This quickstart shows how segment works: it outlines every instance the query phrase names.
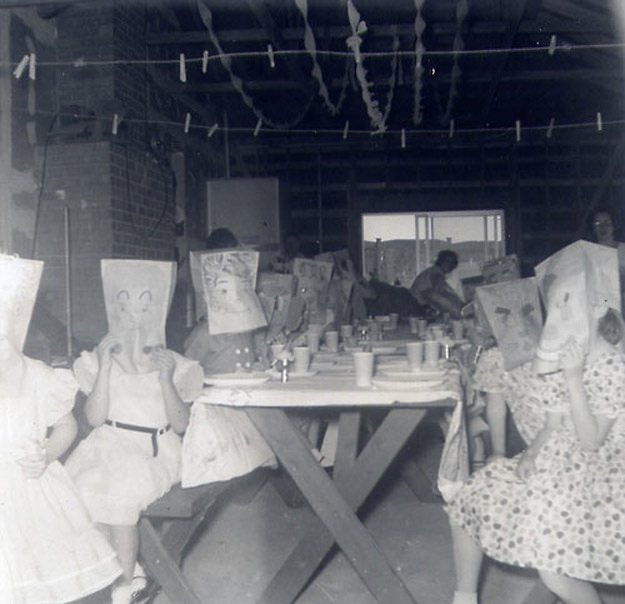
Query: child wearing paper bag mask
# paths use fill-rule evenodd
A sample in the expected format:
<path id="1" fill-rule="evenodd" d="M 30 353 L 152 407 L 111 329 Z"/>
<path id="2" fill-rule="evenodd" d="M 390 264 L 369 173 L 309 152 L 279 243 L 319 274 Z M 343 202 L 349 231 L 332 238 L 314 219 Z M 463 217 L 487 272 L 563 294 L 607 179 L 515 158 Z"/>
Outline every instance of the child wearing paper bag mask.
<path id="1" fill-rule="evenodd" d="M 174 263 L 142 260 L 102 260 L 101 267 L 109 331 L 93 351 L 84 351 L 74 364 L 74 372 L 82 390 L 86 393 L 85 414 L 93 429 L 70 456 L 66 465 L 93 519 L 109 538 L 123 569 L 123 576 L 113 590 L 113 604 L 126 604 L 147 585 L 143 570 L 137 562 L 138 538 L 137 525 L 141 511 L 171 488 L 180 479 L 181 435 L 186 429 L 189 415 L 188 404 L 201 393 L 204 375 L 199 365 L 166 348 L 164 328 L 171 297 L 175 268 Z"/>
<path id="2" fill-rule="evenodd" d="M 87 511 L 59 458 L 70 448 L 77 434 L 77 424 L 72 412 L 78 386 L 70 370 L 50 368 L 42 362 L 25 356 L 22 351 L 43 267 L 43 262 L 0 255 L 0 484 L 0 492 L 0 602 L 45 602 L 56 603 L 75 601 L 108 586 L 122 573 L 114 552 L 105 538 L 92 523 Z"/>
<path id="3" fill-rule="evenodd" d="M 625 529 L 622 503 L 625 499 L 625 460 L 621 452 L 625 436 L 625 362 L 623 356 L 623 337 L 625 333 L 619 309 L 618 269 L 615 250 L 600 250 L 596 244 L 579 242 L 568 246 L 535 268 L 547 315 L 533 368 L 543 373 L 528 370 L 525 379 L 517 380 L 517 390 L 525 388 L 524 403 L 543 415 L 543 423 L 524 452 L 511 459 L 499 459 L 473 475 L 448 505 L 454 548 L 457 580 L 454 604 L 477 602 L 479 570 L 484 553 L 501 562 L 537 569 L 543 582 L 566 604 L 601 604 L 593 582 L 622 585 L 625 581 L 625 568 L 616 553 L 622 549 L 620 538 Z"/>

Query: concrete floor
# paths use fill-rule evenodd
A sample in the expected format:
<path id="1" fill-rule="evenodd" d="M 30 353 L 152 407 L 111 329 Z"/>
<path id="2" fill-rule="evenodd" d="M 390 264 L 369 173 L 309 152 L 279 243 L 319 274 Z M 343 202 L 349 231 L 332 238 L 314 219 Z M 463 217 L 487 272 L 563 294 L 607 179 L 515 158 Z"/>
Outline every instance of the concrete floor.
<path id="1" fill-rule="evenodd" d="M 185 559 L 183 571 L 203 603 L 230 604 L 250 604 L 254 603 L 304 531 L 310 526 L 312 513 L 306 506 L 289 508 L 271 483 L 267 481 L 250 503 L 231 502 L 219 509 Z M 447 604 L 451 602 L 454 578 L 450 536 L 446 515 L 440 503 L 420 503 L 397 472 L 391 472 L 373 494 L 364 511 L 365 523 L 419 604 Z M 341 552 L 336 552 L 323 569 L 297 600 L 297 604 L 375 604 L 375 601 Z M 536 581 L 536 572 L 507 567 L 488 561 L 485 566 L 481 592 L 481 604 L 520 604 Z M 419 461 L 426 473 L 434 477 L 441 444 L 436 442 L 420 453 Z M 625 604 L 625 588 L 603 591 L 606 604 Z M 155 604 L 168 604 L 169 600 L 161 592 L 155 599 Z"/>

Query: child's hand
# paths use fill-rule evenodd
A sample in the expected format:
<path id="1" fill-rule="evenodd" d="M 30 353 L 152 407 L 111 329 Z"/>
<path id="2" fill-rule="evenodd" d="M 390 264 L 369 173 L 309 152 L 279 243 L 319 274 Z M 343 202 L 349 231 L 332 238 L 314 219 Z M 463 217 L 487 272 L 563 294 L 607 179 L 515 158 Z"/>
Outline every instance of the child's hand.
<path id="1" fill-rule="evenodd" d="M 526 451 L 521 457 L 515 469 L 515 473 L 517 477 L 526 482 L 535 471 L 536 469 L 535 465 L 534 456 Z"/>
<path id="2" fill-rule="evenodd" d="M 100 342 L 97 347 L 96 350 L 100 366 L 110 363 L 113 354 L 118 353 L 121 349 L 121 343 L 118 337 L 108 333 Z"/>
<path id="3" fill-rule="evenodd" d="M 30 452 L 23 457 L 19 458 L 17 462 L 21 467 L 26 478 L 31 479 L 39 479 L 44 472 L 47 466 L 47 457 L 45 449 L 40 443 L 34 443 L 32 452 Z"/>
<path id="4" fill-rule="evenodd" d="M 172 380 L 176 364 L 173 355 L 168 350 L 161 348 L 154 348 L 151 354 L 151 359 L 154 365 L 159 372 L 159 379 L 164 380 Z"/>

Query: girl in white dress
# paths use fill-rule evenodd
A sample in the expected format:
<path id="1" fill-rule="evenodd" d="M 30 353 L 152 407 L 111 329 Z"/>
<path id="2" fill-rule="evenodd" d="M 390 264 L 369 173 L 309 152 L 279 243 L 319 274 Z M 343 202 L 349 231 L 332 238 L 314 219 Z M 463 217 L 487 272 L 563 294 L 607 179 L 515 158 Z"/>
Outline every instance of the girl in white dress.
<path id="1" fill-rule="evenodd" d="M 46 604 L 71 602 L 109 586 L 121 572 L 114 550 L 93 524 L 73 484 L 58 459 L 71 445 L 77 433 L 77 425 L 72 413 L 77 387 L 71 372 L 65 369 L 53 369 L 41 362 L 24 356 L 21 351 L 41 273 L 42 263 L 0 255 L 0 601 L 5 604 Z"/>
<path id="2" fill-rule="evenodd" d="M 187 403 L 201 393 L 203 374 L 200 365 L 164 348 L 164 329 L 173 278 L 174 263 L 136 260 L 102 260 L 102 273 L 110 330 L 93 352 L 84 352 L 74 365 L 74 371 L 82 390 L 88 395 L 85 405 L 86 418 L 94 428 L 68 459 L 67 468 L 94 519 L 108 535 L 124 571 L 123 580 L 113 589 L 113 604 L 129 603 L 143 585 L 133 578 L 143 574 L 137 562 L 139 540 L 137 524 L 142 511 L 180 480 L 181 443 L 180 435 L 186 429 L 189 415 Z"/>

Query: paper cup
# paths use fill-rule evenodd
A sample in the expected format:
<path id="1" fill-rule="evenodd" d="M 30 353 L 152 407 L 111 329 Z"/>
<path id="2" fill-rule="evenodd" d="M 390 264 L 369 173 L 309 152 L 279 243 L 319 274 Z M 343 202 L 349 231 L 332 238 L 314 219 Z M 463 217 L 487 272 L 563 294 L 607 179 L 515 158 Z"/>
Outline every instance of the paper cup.
<path id="1" fill-rule="evenodd" d="M 396 330 L 398 326 L 398 323 L 399 317 L 398 313 L 390 313 L 389 317 L 390 317 L 389 331 L 390 330 Z"/>
<path id="2" fill-rule="evenodd" d="M 329 331 L 325 333 L 325 341 L 328 348 L 331 352 L 338 352 L 338 331 Z"/>
<path id="3" fill-rule="evenodd" d="M 443 327 L 439 326 L 432 326 L 431 331 L 433 339 L 440 340 L 444 337 L 444 331 Z"/>
<path id="4" fill-rule="evenodd" d="M 419 332 L 418 323 L 419 325 L 419 319 L 415 317 L 409 317 L 409 321 L 410 331 L 411 334 L 418 334 Z"/>
<path id="5" fill-rule="evenodd" d="M 353 326 L 348 324 L 345 324 L 340 326 L 340 335 L 342 340 L 345 341 L 351 339 L 353 336 Z"/>
<path id="6" fill-rule="evenodd" d="M 318 331 L 314 330 L 310 331 L 309 329 L 306 334 L 306 338 L 307 344 L 311 354 L 315 354 L 319 351 L 320 335 Z"/>
<path id="7" fill-rule="evenodd" d="M 271 357 L 274 361 L 278 359 L 278 355 L 285 350 L 286 346 L 285 344 L 272 344 L 270 347 L 271 353 Z"/>
<path id="8" fill-rule="evenodd" d="M 306 373 L 309 369 L 311 354 L 310 350 L 308 346 L 297 346 L 293 348 L 294 360 L 294 371 L 297 373 Z"/>
<path id="9" fill-rule="evenodd" d="M 424 348 L 424 342 L 407 342 L 406 345 L 406 353 L 409 369 L 413 371 L 419 370 L 423 366 Z"/>
<path id="10" fill-rule="evenodd" d="M 371 386 L 371 379 L 373 375 L 374 355 L 372 352 L 357 351 L 352 353 L 353 357 L 355 371 L 356 385 L 362 387 Z"/>
<path id="11" fill-rule="evenodd" d="M 427 330 L 427 320 L 423 319 L 418 319 L 417 322 L 417 331 L 419 336 L 424 338 Z"/>
<path id="12" fill-rule="evenodd" d="M 461 320 L 452 320 L 453 338 L 455 340 L 459 340 L 463 339 L 464 335 L 464 322 Z"/>
<path id="13" fill-rule="evenodd" d="M 440 342 L 437 340 L 428 340 L 424 342 L 424 365 L 428 367 L 437 367 L 440 357 Z"/>

